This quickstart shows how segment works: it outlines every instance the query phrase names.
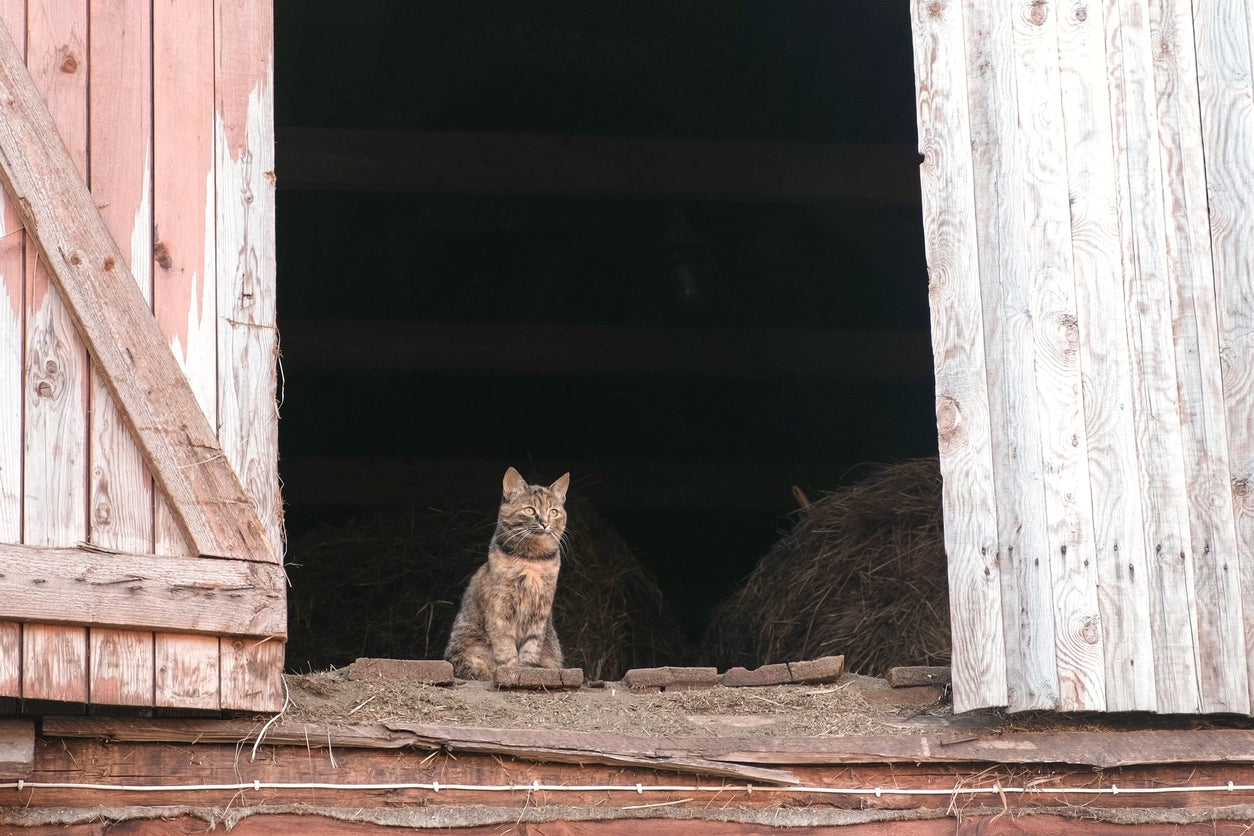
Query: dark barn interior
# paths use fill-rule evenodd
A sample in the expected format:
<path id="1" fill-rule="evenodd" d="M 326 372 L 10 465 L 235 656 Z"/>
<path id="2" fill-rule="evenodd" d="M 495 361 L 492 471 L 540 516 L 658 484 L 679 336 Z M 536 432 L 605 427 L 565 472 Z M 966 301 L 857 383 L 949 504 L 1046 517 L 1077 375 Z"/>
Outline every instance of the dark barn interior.
<path id="1" fill-rule="evenodd" d="M 603 515 L 653 575 L 692 639 L 699 637 L 712 606 L 752 569 L 797 509 L 793 485 L 814 496 L 855 480 L 867 464 L 935 454 L 936 440 L 918 182 L 909 8 L 880 0 L 663 0 L 622 3 L 510 0 L 462 2 L 275 0 L 279 322 L 283 356 L 280 455 L 290 541 L 376 508 L 480 500 L 491 506 L 507 465 L 546 483 L 569 469 L 576 496 Z M 297 652 L 287 659 L 292 670 L 351 661 Z M 292 600 L 302 597 L 302 567 L 294 566 Z"/>

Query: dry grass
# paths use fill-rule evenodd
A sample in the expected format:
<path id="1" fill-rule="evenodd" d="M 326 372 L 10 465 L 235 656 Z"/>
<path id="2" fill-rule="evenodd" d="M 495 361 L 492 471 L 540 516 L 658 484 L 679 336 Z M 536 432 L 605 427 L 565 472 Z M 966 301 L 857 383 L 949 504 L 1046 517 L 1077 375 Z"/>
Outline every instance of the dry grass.
<path id="1" fill-rule="evenodd" d="M 299 671 L 345 665 L 359 657 L 440 658 L 463 590 L 471 575 L 485 559 L 497 512 L 490 502 L 479 507 L 404 509 L 365 515 L 339 527 L 324 527 L 295 540 L 289 548 L 290 571 L 288 667 Z M 555 621 L 568 665 L 582 667 L 589 679 L 618 678 L 629 668 L 675 663 L 685 652 L 680 627 L 653 580 L 611 526 L 593 512 L 576 504 L 571 506 L 555 609 Z"/>
<path id="2" fill-rule="evenodd" d="M 888 466 L 859 483 L 824 496 L 798 512 L 795 526 L 761 559 L 743 586 L 717 607 L 700 651 L 706 662 L 720 667 L 757 665 L 844 654 L 848 670 L 879 676 L 893 665 L 948 664 L 950 652 L 947 573 L 943 541 L 940 476 L 937 459 L 931 457 Z"/>

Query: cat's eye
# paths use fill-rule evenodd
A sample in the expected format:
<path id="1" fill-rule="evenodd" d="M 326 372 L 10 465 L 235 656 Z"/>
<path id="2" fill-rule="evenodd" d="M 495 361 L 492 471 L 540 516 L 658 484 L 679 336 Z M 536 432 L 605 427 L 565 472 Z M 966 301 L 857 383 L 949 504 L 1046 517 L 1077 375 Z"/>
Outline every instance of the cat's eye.
<path id="1" fill-rule="evenodd" d="M 535 516 L 536 512 L 534 508 L 530 506 L 526 506 L 522 509 L 524 514 L 528 516 Z"/>
<path id="2" fill-rule="evenodd" d="M 559 513 L 558 509 L 554 508 L 555 509 L 550 509 L 549 514 L 549 516 L 554 517 L 558 516 L 560 514 Z"/>

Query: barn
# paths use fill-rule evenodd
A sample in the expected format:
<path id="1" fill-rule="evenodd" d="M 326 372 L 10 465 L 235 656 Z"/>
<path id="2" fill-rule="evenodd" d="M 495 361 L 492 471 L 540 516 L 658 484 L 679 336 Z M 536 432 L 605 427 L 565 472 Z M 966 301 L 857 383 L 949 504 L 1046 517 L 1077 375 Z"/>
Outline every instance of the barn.
<path id="1" fill-rule="evenodd" d="M 673 0 L 615 7 L 562 2 L 336 3 L 325 0 L 15 0 L 0 5 L 0 286 L 0 639 L 0 824 L 13 833 L 388 833 L 404 827 L 548 833 L 988 832 L 1243 833 L 1254 812 L 1248 484 L 1253 466 L 1248 386 L 1254 168 L 1254 11 L 1247 0 L 780 2 Z M 385 524 L 420 529 L 472 502 L 489 508 L 507 465 L 540 482 L 573 470 L 573 492 L 630 553 L 673 613 L 679 636 L 652 665 L 603 676 L 455 684 L 420 629 L 456 605 L 443 592 L 420 611 L 396 594 L 441 558 L 364 554 Z M 938 456 L 953 664 L 858 675 L 837 655 L 714 668 L 698 655 L 706 622 L 813 497 L 857 481 L 871 462 Z"/>

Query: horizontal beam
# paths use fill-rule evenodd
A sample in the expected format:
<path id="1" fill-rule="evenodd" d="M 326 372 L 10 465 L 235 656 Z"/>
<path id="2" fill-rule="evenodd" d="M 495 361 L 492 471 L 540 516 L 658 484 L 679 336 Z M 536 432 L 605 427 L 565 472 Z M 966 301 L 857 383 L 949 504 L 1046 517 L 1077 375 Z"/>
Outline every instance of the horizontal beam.
<path id="1" fill-rule="evenodd" d="M 114 553 L 82 548 L 44 548 L 0 543 L 0 573 L 5 591 L 0 604 L 0 620 L 79 625 L 146 631 L 166 631 L 231 636 L 286 637 L 285 574 L 278 564 L 207 558 Z"/>
<path id="2" fill-rule="evenodd" d="M 281 189 L 335 191 L 371 191 L 790 202 L 851 200 L 882 204 L 919 205 L 918 150 L 909 145 L 865 145 L 503 133 L 279 127 L 276 146 L 278 185 Z"/>
<path id="3" fill-rule="evenodd" d="M 280 322 L 284 367 L 299 368 L 460 373 L 561 374 L 627 374 L 640 373 L 741 378 L 812 377 L 852 380 L 928 379 L 933 373 L 930 337 L 927 331 L 642 327 L 583 325 L 524 325 L 297 319 Z"/>
<path id="4" fill-rule="evenodd" d="M 329 456 L 285 456 L 280 463 L 286 502 L 301 505 L 423 505 L 447 503 L 450 496 L 475 496 L 490 492 L 508 466 L 517 466 L 536 479 L 574 469 L 576 475 L 571 494 L 603 506 L 775 509 L 795 508 L 791 485 L 818 490 L 838 488 L 844 465 L 803 462 L 724 462 L 688 463 L 625 461 L 579 462 L 577 469 L 567 462 Z"/>

